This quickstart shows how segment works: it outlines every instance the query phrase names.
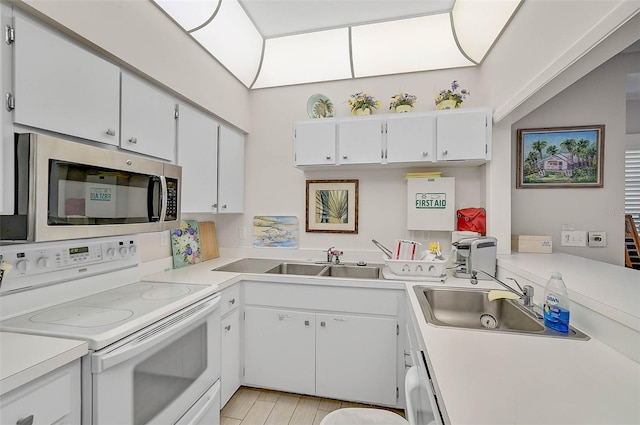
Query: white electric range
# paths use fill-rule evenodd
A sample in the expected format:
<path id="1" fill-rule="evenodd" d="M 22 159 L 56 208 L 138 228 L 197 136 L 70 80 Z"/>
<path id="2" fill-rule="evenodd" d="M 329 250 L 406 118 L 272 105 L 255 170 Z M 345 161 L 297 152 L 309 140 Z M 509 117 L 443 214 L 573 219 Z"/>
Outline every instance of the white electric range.
<path id="1" fill-rule="evenodd" d="M 219 295 L 214 294 L 215 288 L 207 285 L 161 283 L 140 280 L 139 255 L 135 235 L 105 238 L 0 247 L 4 261 L 14 264 L 14 269 L 4 277 L 0 291 L 0 330 L 88 341 L 90 352 L 82 360 L 82 424 L 158 424 L 215 423 L 219 421 L 220 332 L 219 317 Z"/>

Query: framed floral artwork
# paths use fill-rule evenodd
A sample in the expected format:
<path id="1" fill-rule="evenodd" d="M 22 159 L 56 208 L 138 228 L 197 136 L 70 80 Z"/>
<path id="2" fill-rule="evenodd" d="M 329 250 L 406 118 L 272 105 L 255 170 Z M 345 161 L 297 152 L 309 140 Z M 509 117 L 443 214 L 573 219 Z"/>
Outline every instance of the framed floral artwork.
<path id="1" fill-rule="evenodd" d="M 358 180 L 306 180 L 306 232 L 339 233 L 358 233 Z"/>
<path id="2" fill-rule="evenodd" d="M 604 136 L 605 125 L 587 126 L 523 129 L 517 129 L 517 176 L 516 189 L 530 188 L 603 188 Z"/>

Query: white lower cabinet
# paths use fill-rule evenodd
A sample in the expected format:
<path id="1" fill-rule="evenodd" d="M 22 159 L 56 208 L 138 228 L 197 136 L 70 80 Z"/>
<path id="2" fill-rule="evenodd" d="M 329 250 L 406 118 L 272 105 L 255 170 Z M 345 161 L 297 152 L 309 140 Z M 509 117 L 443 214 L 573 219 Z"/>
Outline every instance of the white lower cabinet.
<path id="1" fill-rule="evenodd" d="M 315 394 L 315 314 L 292 310 L 245 306 L 245 349 L 244 380 L 246 384 L 289 391 L 294 393 Z"/>
<path id="2" fill-rule="evenodd" d="M 80 374 L 80 360 L 76 360 L 14 390 L 2 395 L 0 399 L 1 424 L 13 424 L 24 425 L 33 423 L 45 425 L 52 424 L 79 424 L 81 413 Z"/>
<path id="3" fill-rule="evenodd" d="M 245 286 L 244 359 L 244 383 L 253 386 L 338 399 L 393 406 L 398 405 L 398 350 L 402 353 L 403 346 L 399 346 L 399 319 L 397 309 L 402 292 L 378 289 L 255 282 L 247 282 Z"/>
<path id="4" fill-rule="evenodd" d="M 239 309 L 236 309 L 221 318 L 221 344 L 222 348 L 221 357 L 221 406 L 225 405 L 240 386 L 241 378 L 240 368 L 241 362 L 240 348 L 241 336 L 240 327 L 241 325 Z"/>
<path id="5" fill-rule="evenodd" d="M 240 314 L 241 314 L 240 301 L 240 285 L 237 284 L 223 290 L 221 295 L 221 378 L 220 400 L 222 408 L 228 402 L 231 397 L 241 385 L 241 350 L 242 332 Z"/>
<path id="6" fill-rule="evenodd" d="M 316 395 L 333 398 L 349 400 L 361 400 L 377 404 L 394 405 L 396 401 L 396 360 L 397 320 L 393 318 L 369 317 L 335 314 L 316 314 Z"/>

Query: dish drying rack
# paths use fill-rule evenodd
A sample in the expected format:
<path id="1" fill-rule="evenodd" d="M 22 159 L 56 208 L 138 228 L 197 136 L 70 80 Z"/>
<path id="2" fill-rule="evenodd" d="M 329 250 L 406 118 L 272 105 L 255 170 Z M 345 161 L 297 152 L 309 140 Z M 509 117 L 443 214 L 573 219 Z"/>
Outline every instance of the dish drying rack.
<path id="1" fill-rule="evenodd" d="M 445 258 L 441 260 L 436 259 L 408 260 L 395 260 L 387 258 L 383 256 L 384 262 L 383 275 L 386 279 L 397 280 L 439 281 L 444 281 L 446 277 L 446 273 L 448 260 Z"/>

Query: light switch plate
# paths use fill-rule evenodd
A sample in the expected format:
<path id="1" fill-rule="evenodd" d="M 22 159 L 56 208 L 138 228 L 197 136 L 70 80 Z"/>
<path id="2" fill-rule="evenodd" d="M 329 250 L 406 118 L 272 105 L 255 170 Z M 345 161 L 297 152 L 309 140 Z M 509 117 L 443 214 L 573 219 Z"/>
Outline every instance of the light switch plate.
<path id="1" fill-rule="evenodd" d="M 595 231 L 592 231 L 588 232 L 588 246 L 591 247 L 606 247 L 607 245 L 606 232 Z"/>
<path id="2" fill-rule="evenodd" d="M 561 246 L 566 246 L 583 247 L 587 246 L 587 231 L 579 231 L 574 230 L 570 231 L 561 231 Z"/>

